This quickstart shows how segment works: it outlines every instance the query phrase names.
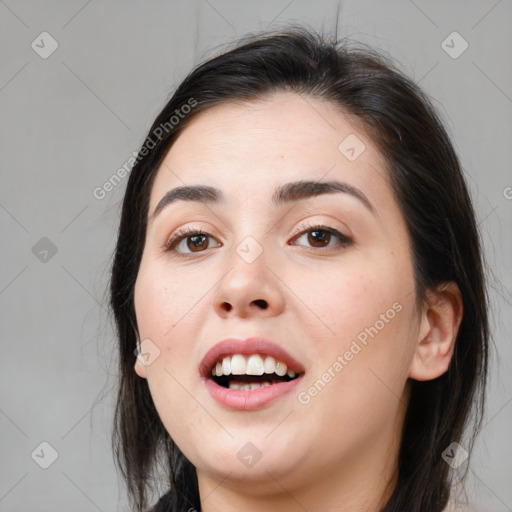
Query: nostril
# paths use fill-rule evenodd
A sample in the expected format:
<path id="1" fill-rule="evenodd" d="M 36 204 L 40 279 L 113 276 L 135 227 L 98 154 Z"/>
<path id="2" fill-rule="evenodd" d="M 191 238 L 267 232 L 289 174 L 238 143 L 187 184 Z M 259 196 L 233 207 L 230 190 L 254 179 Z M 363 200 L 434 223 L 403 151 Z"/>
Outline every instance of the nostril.
<path id="1" fill-rule="evenodd" d="M 268 306 L 267 302 L 264 300 L 256 300 L 253 302 L 262 308 L 262 309 L 266 309 Z"/>

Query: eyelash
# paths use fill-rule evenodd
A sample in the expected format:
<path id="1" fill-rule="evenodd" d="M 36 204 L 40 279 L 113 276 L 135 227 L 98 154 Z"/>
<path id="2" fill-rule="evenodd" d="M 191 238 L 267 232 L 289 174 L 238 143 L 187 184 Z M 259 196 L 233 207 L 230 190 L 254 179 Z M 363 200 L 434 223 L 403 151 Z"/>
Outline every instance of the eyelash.
<path id="1" fill-rule="evenodd" d="M 186 257 L 195 254 L 200 254 L 206 251 L 200 251 L 197 253 L 181 253 L 175 250 L 175 247 L 183 240 L 192 236 L 203 235 L 201 236 L 212 237 L 207 233 L 187 226 L 187 227 L 179 229 L 172 235 L 164 245 L 163 250 L 164 253 L 173 252 L 179 257 Z M 303 235 L 315 231 L 324 231 L 339 238 L 341 242 L 339 245 L 343 247 L 349 246 L 353 244 L 353 240 L 335 229 L 325 224 L 315 224 L 311 225 L 302 225 L 297 232 L 293 234 L 292 238 L 299 238 Z M 320 252 L 329 251 L 332 247 L 330 246 L 322 248 L 311 248 L 316 249 Z"/>

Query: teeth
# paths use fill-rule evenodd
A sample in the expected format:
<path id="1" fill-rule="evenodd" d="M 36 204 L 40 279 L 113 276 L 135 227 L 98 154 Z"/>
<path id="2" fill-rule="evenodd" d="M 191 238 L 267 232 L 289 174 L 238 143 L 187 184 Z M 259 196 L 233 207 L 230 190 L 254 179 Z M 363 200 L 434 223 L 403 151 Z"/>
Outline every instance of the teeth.
<path id="1" fill-rule="evenodd" d="M 229 357 L 225 357 L 222 362 L 222 369 L 223 375 L 230 375 L 231 373 L 231 358 Z"/>
<path id="2" fill-rule="evenodd" d="M 275 372 L 278 376 L 282 376 L 286 375 L 287 371 L 287 366 L 286 364 L 279 361 L 276 364 Z"/>
<path id="3" fill-rule="evenodd" d="M 271 356 L 267 356 L 265 359 L 264 364 L 264 370 L 266 374 L 270 374 L 275 373 L 276 364 L 276 360 Z"/>
<path id="4" fill-rule="evenodd" d="M 229 389 L 238 390 L 247 390 L 256 389 L 262 387 L 270 386 L 272 384 L 269 382 L 247 384 L 234 381 L 229 382 Z"/>
<path id="5" fill-rule="evenodd" d="M 262 357 L 260 354 L 252 354 L 247 358 L 239 353 L 234 355 L 225 357 L 216 363 L 211 372 L 212 376 L 249 375 L 260 376 L 264 374 L 276 374 L 281 377 L 287 375 L 291 378 L 295 378 L 296 374 L 292 369 L 288 370 L 287 365 L 283 362 L 277 360 L 271 356 Z"/>
<path id="6" fill-rule="evenodd" d="M 244 356 L 239 354 L 237 354 L 232 356 L 231 361 L 231 374 L 234 375 L 242 375 L 246 374 L 247 365 Z M 224 358 L 223 365 L 225 360 Z"/>
<path id="7" fill-rule="evenodd" d="M 247 367 L 246 371 L 247 375 L 259 375 L 257 376 L 263 375 L 264 371 L 263 360 L 260 355 L 251 355 L 247 362 Z"/>

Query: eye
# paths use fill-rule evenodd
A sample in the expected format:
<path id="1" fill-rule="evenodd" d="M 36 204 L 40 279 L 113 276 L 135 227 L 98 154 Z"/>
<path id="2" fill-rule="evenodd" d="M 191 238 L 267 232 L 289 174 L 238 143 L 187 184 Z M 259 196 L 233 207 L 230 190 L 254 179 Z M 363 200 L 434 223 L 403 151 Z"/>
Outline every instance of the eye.
<path id="1" fill-rule="evenodd" d="M 322 249 L 336 245 L 340 245 L 344 247 L 352 244 L 353 242 L 350 238 L 331 227 L 323 224 L 318 225 L 308 226 L 304 228 L 295 236 L 293 240 L 298 240 L 305 238 L 307 242 L 312 245 L 310 247 Z M 332 244 L 330 243 L 337 238 L 341 242 L 338 244 Z"/>
<path id="2" fill-rule="evenodd" d="M 209 240 L 215 240 L 211 235 L 200 230 L 189 227 L 185 227 L 176 231 L 169 239 L 164 246 L 163 252 L 172 252 L 179 256 L 204 252 L 210 247 Z M 309 226 L 303 227 L 299 233 L 293 236 L 292 240 L 296 241 L 305 238 L 312 248 L 323 249 L 337 245 L 344 247 L 354 244 L 351 239 L 334 228 L 323 224 Z M 222 243 L 216 242 L 218 247 L 222 247 Z M 339 243 L 330 243 L 338 239 Z M 304 245 L 295 243 L 291 245 Z"/>
<path id="3" fill-rule="evenodd" d="M 209 247 L 209 239 L 214 239 L 209 235 L 199 230 L 194 229 L 190 227 L 186 227 L 175 232 L 168 240 L 164 247 L 164 252 L 173 252 L 178 255 L 198 253 L 203 252 Z M 222 243 L 216 242 L 218 243 L 217 247 L 221 247 Z"/>

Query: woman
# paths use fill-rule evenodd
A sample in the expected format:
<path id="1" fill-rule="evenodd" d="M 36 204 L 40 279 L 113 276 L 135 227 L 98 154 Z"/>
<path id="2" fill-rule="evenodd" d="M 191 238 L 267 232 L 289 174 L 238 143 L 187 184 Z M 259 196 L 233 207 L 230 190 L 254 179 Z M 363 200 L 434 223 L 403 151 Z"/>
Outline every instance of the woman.
<path id="1" fill-rule="evenodd" d="M 301 28 L 244 40 L 235 48 L 199 66 L 182 83 L 156 119 L 140 151 L 127 186 L 112 271 L 111 302 L 118 330 L 121 375 L 113 444 L 136 511 L 145 510 L 159 470 L 168 490 L 153 511 L 324 511 L 441 512 L 449 503 L 453 477 L 463 477 L 482 411 L 487 364 L 488 330 L 486 295 L 479 238 L 473 209 L 455 151 L 429 100 L 417 86 L 376 53 L 329 42 Z M 477 414 L 463 439 L 473 405 Z"/>

